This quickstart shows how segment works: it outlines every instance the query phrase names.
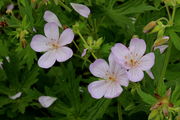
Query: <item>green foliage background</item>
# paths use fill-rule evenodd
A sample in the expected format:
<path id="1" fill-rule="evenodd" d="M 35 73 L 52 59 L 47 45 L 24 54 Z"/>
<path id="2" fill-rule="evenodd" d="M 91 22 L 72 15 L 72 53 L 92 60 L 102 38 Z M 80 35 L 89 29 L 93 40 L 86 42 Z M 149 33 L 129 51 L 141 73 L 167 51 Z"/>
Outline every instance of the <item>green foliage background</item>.
<path id="1" fill-rule="evenodd" d="M 57 63 L 51 68 L 47 70 L 38 67 L 37 61 L 41 54 L 36 52 L 31 49 L 29 44 L 33 36 L 38 33 L 43 34 L 43 31 L 45 22 L 43 18 L 45 10 L 49 10 L 55 13 L 58 17 L 63 25 L 73 28 L 78 28 L 81 33 L 86 40 L 91 39 L 96 42 L 93 52 L 100 58 L 107 59 L 110 52 L 110 48 L 116 43 L 120 42 L 124 44 L 128 45 L 133 35 L 137 35 L 146 41 L 147 45 L 147 52 L 150 52 L 153 44 L 156 38 L 156 34 L 144 34 L 142 31 L 143 27 L 148 23 L 161 17 L 167 17 L 166 9 L 160 0 L 53 0 L 49 0 L 46 5 L 44 0 L 38 0 L 34 3 L 29 0 L 0 0 L 0 22 L 4 21 L 7 22 L 8 26 L 0 27 L 0 58 L 3 63 L 3 69 L 0 69 L 0 119 L 5 120 L 122 120 L 147 120 L 150 113 L 150 107 L 158 101 L 154 96 L 155 92 L 162 96 L 163 96 L 168 88 L 172 88 L 172 95 L 170 100 L 176 108 L 180 106 L 180 48 L 180 9 L 177 8 L 175 16 L 175 21 L 173 26 L 167 29 L 165 34 L 169 36 L 173 44 L 171 50 L 168 49 L 163 55 L 157 50 L 155 51 L 156 61 L 152 71 L 155 77 L 155 80 L 150 79 L 147 74 L 142 81 L 138 83 L 131 83 L 118 98 L 112 99 L 104 99 L 96 100 L 91 97 L 87 90 L 87 85 L 91 82 L 98 79 L 91 75 L 88 68 L 90 64 L 87 59 L 89 58 L 93 63 L 94 59 L 89 52 L 83 59 L 80 56 L 83 50 L 84 46 L 77 34 L 75 40 L 81 50 L 76 49 L 73 43 L 69 46 L 73 49 L 75 55 L 69 60 L 63 63 Z M 71 7 L 70 2 L 86 4 L 91 10 L 91 14 L 88 20 L 80 16 Z M 38 97 L 43 95 L 53 96 L 58 98 L 56 102 L 48 109 L 42 108 L 38 101 Z M 5 14 L 6 6 L 13 2 L 15 5 L 12 15 Z M 16 100 L 12 100 L 7 97 L 13 95 L 20 91 L 22 92 L 22 96 Z M 25 48 L 22 47 L 22 41 L 20 37 L 23 32 L 25 34 L 23 39 L 27 42 Z M 165 72 L 162 71 L 166 69 L 165 62 L 168 54 L 170 54 L 170 58 Z M 6 56 L 10 56 L 10 62 L 6 61 Z M 97 42 L 99 38 L 103 40 L 102 44 Z M 37 31 L 37 33 L 33 32 L 33 26 Z M 177 112 L 173 115 L 177 116 Z"/>

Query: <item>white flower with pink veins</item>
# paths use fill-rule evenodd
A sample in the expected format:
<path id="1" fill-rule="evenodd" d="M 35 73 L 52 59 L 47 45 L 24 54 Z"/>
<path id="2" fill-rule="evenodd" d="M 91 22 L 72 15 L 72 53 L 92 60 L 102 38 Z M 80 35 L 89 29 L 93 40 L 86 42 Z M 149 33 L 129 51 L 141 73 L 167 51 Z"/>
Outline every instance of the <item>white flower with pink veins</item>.
<path id="1" fill-rule="evenodd" d="M 98 59 L 93 63 L 91 64 L 89 68 L 91 73 L 95 76 L 100 78 L 102 80 L 95 81 L 89 84 L 88 86 L 88 90 L 93 98 L 99 99 L 103 97 L 108 98 L 113 98 L 119 96 L 122 92 L 123 90 L 121 86 L 125 86 L 127 87 L 129 82 L 128 79 L 126 72 L 126 70 L 119 65 L 119 64 L 115 62 L 114 58 L 111 53 L 109 57 L 109 66 L 108 63 L 103 59 Z"/>
<path id="2" fill-rule="evenodd" d="M 30 44 L 31 48 L 37 52 L 45 52 L 40 58 L 38 61 L 38 65 L 43 68 L 50 68 L 56 61 L 57 60 L 59 62 L 63 62 L 67 60 L 72 57 L 73 53 L 73 52 L 70 48 L 65 46 L 65 45 L 69 44 L 73 41 L 74 37 L 74 34 L 72 30 L 68 28 L 64 30 L 60 36 L 59 38 L 59 29 L 57 24 L 55 23 L 46 23 L 44 29 L 45 36 L 38 34 L 33 37 L 31 42 Z"/>
<path id="3" fill-rule="evenodd" d="M 120 43 L 115 44 L 115 45 L 111 50 L 113 54 L 116 59 L 116 61 L 120 64 L 125 68 L 127 69 L 127 72 L 129 80 L 133 82 L 137 82 L 142 80 L 144 76 L 143 70 L 144 71 L 151 71 L 149 70 L 153 67 L 155 59 L 155 56 L 153 52 L 149 53 L 145 55 L 144 54 L 146 50 L 146 44 L 144 40 L 142 39 L 137 38 L 133 38 L 132 40 L 131 38 L 130 44 L 128 48 L 122 44 Z"/>

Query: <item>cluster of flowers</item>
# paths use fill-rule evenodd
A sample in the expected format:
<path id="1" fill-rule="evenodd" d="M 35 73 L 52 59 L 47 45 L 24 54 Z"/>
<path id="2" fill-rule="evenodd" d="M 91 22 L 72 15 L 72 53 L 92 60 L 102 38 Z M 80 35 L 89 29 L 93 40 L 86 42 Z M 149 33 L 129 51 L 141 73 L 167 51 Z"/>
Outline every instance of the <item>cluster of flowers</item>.
<path id="1" fill-rule="evenodd" d="M 111 49 L 111 52 L 109 56 L 109 66 L 108 64 L 105 60 L 101 59 L 97 59 L 95 62 L 90 65 L 90 70 L 93 75 L 100 78 L 101 80 L 93 82 L 88 86 L 88 89 L 92 97 L 98 99 L 103 97 L 108 98 L 113 98 L 119 96 L 122 92 L 123 90 L 121 86 L 123 86 L 127 87 L 129 83 L 129 81 L 133 82 L 137 82 L 142 80 L 144 76 L 144 75 L 143 71 L 147 71 L 147 72 L 152 74 L 150 70 L 154 64 L 155 59 L 155 55 L 152 52 L 145 55 L 144 54 L 146 50 L 146 44 L 144 40 L 138 38 L 135 38 L 131 39 L 130 44 L 128 48 L 122 44 L 120 43 L 115 44 Z"/>
<path id="2" fill-rule="evenodd" d="M 154 66 L 155 56 L 153 52 L 145 54 L 146 48 L 146 42 L 142 39 L 136 38 L 132 38 L 128 47 L 120 43 L 115 44 L 111 49 L 111 52 L 108 59 L 109 60 L 109 64 L 103 59 L 97 59 L 91 64 L 89 68 L 91 73 L 95 76 L 101 79 L 93 82 L 88 85 L 88 90 L 93 98 L 99 99 L 103 97 L 108 98 L 113 98 L 119 96 L 123 90 L 122 86 L 127 87 L 130 81 L 133 82 L 137 82 L 141 81 L 144 77 L 144 71 L 153 79 L 153 75 L 150 69 Z M 33 37 L 30 44 L 31 48 L 37 52 L 45 52 L 38 61 L 38 65 L 43 68 L 48 68 L 52 67 L 56 60 L 59 62 L 63 62 L 71 58 L 73 54 L 72 49 L 66 46 L 72 42 L 74 38 L 74 32 L 69 28 L 65 29 L 60 35 L 59 32 L 59 27 L 63 28 L 57 16 L 52 12 L 47 10 L 44 14 L 44 19 L 47 23 L 45 24 L 44 29 L 45 36 L 38 34 Z M 74 3 L 70 3 L 74 10 L 87 19 L 90 13 L 90 9 L 86 6 L 81 4 Z M 50 106 L 58 98 L 49 96 L 40 96 L 39 101 L 42 106 L 46 108 Z M 21 96 L 21 91 L 15 95 L 9 97 L 12 99 L 16 99 Z M 162 52 L 161 48 L 158 49 Z M 163 52 L 164 50 L 166 48 L 163 48 Z M 159 48 L 154 48 L 157 49 Z"/>
<path id="3" fill-rule="evenodd" d="M 155 57 L 153 52 L 145 55 L 144 54 L 146 50 L 146 44 L 144 40 L 137 38 L 133 38 L 130 43 L 130 45 L 128 48 L 122 44 L 117 42 L 113 48 L 112 46 L 111 52 L 109 56 L 109 64 L 103 59 L 99 59 L 95 60 L 95 62 L 91 64 L 89 68 L 91 73 L 95 76 L 100 78 L 101 80 L 90 83 L 88 87 L 88 90 L 93 98 L 99 99 L 103 97 L 108 98 L 113 98 L 119 96 L 123 90 L 121 86 L 128 87 L 129 81 L 136 82 L 143 80 L 144 75 L 143 71 L 147 71 L 147 73 L 152 74 L 150 70 L 154 64 Z M 43 68 L 50 68 L 56 61 L 63 62 L 67 60 L 73 56 L 73 52 L 70 48 L 65 46 L 66 45 L 72 42 L 74 38 L 74 34 L 72 30 L 68 28 L 63 31 L 59 38 L 59 27 L 62 28 L 62 26 L 56 15 L 50 11 L 46 11 L 44 15 L 44 20 L 49 23 L 46 23 L 44 29 L 45 36 L 41 35 L 35 35 L 32 39 L 31 44 L 31 48 L 37 52 L 45 52 L 45 54 L 41 56 L 38 61 L 38 65 Z M 79 4 L 71 3 L 72 7 L 81 15 L 87 18 L 90 12 L 89 7 Z M 40 96 L 39 101 L 43 107 L 49 107 L 56 99 L 56 98 L 48 96 Z"/>
<path id="4" fill-rule="evenodd" d="M 43 68 L 48 68 L 52 67 L 56 60 L 59 62 L 63 62 L 67 60 L 72 57 L 73 53 L 72 49 L 71 49 L 65 45 L 72 43 L 70 42 L 72 42 L 74 38 L 74 34 L 72 30 L 69 28 L 65 29 L 59 36 L 59 27 L 62 28 L 63 28 L 57 16 L 52 12 L 48 10 L 44 12 L 44 19 L 47 23 L 45 24 L 44 29 L 45 36 L 38 34 L 33 37 L 31 42 L 30 44 L 31 48 L 37 52 L 44 52 L 46 53 L 42 55 L 38 61 L 38 65 Z M 75 3 L 71 3 L 72 8 L 82 16 L 86 18 L 88 18 L 89 14 L 90 14 L 90 10 L 87 6 L 80 4 Z M 39 103 L 43 106 L 41 107 L 47 108 L 51 106 L 57 99 L 56 97 L 48 96 L 40 96 L 38 99 Z M 11 98 L 9 99 L 15 100 L 22 96 L 22 92 L 19 92 L 14 95 L 8 97 Z M 11 5 L 7 7 L 10 9 L 13 9 L 12 5 Z M 2 68 L 2 63 L 1 61 L 0 64 L 0 68 Z M 35 31 L 36 33 L 36 31 L 33 27 L 33 31 Z M 7 58 L 8 60 L 9 62 L 9 58 Z"/>

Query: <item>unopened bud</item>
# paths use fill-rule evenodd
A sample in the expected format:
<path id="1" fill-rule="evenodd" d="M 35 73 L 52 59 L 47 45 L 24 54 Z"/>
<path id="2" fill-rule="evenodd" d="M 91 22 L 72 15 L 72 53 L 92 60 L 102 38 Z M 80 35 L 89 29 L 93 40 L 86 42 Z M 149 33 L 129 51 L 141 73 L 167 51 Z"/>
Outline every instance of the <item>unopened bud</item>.
<path id="1" fill-rule="evenodd" d="M 162 110 L 164 115 L 164 116 L 168 116 L 169 111 L 168 113 L 168 108 L 164 106 Z"/>
<path id="2" fill-rule="evenodd" d="M 161 38 L 156 40 L 154 43 L 153 47 L 156 47 L 164 44 L 167 43 L 168 39 L 169 41 L 169 36 L 164 36 Z"/>
<path id="3" fill-rule="evenodd" d="M 12 10 L 14 9 L 14 4 L 11 4 L 7 6 L 6 14 L 7 13 L 8 14 L 12 14 Z"/>
<path id="4" fill-rule="evenodd" d="M 134 35 L 133 34 L 132 39 L 135 38 L 139 38 L 138 35 Z"/>
<path id="5" fill-rule="evenodd" d="M 143 28 L 143 32 L 146 33 L 150 32 L 157 24 L 156 21 L 152 21 L 150 22 Z"/>
<path id="6" fill-rule="evenodd" d="M 154 119 L 159 113 L 158 114 L 158 110 L 152 110 L 148 117 L 148 120 Z"/>
<path id="7" fill-rule="evenodd" d="M 164 3 L 168 6 L 176 6 L 176 1 L 174 0 L 164 0 Z"/>
<path id="8" fill-rule="evenodd" d="M 22 38 L 21 43 L 22 48 L 26 48 L 27 44 L 27 42 L 24 38 L 23 40 Z"/>
<path id="9" fill-rule="evenodd" d="M 36 0 L 31 0 L 32 3 L 36 2 Z"/>

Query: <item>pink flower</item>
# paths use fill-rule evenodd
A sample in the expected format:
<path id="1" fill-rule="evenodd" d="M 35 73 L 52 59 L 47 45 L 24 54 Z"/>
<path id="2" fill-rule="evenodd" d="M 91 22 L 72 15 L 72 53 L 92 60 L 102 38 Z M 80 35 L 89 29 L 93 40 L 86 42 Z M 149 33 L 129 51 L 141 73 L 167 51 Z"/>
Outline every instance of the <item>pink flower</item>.
<path id="1" fill-rule="evenodd" d="M 55 23 L 60 27 L 62 28 L 62 26 L 57 16 L 52 12 L 48 10 L 46 10 L 43 17 L 44 17 L 44 20 L 49 23 L 51 22 Z"/>
<path id="2" fill-rule="evenodd" d="M 73 41 L 74 35 L 73 31 L 70 29 L 69 28 L 64 30 L 60 36 L 59 38 L 59 30 L 57 24 L 53 23 L 47 23 L 44 28 L 45 36 L 38 34 L 33 37 L 31 42 L 30 44 L 31 48 L 37 52 L 44 52 L 46 53 L 42 55 L 38 61 L 38 65 L 43 68 L 48 68 L 52 66 L 56 61 L 56 60 L 59 62 L 63 62 L 67 60 L 72 57 L 73 53 L 73 52 L 70 48 L 65 46 L 65 45 L 69 44 Z"/>
<path id="3" fill-rule="evenodd" d="M 70 3 L 70 4 L 76 12 L 77 12 L 82 16 L 86 18 L 88 18 L 89 14 L 90 14 L 90 10 L 87 6 L 80 4 L 74 3 Z"/>
<path id="4" fill-rule="evenodd" d="M 144 55 L 146 48 L 146 44 L 144 40 L 136 38 L 132 38 L 130 43 L 129 48 L 120 43 L 118 43 L 111 49 L 113 54 L 115 57 L 117 62 L 121 64 L 123 67 L 127 69 L 127 72 L 129 80 L 133 82 L 137 82 L 142 80 L 144 76 L 143 70 L 144 71 L 146 71 L 151 69 L 154 64 L 154 62 L 155 58 L 154 53 L 151 52 L 151 53 Z"/>
<path id="5" fill-rule="evenodd" d="M 128 86 L 129 81 L 128 80 L 127 73 L 126 75 L 126 70 L 120 66 L 120 65 L 115 62 L 113 57 L 112 54 L 110 54 L 109 59 L 109 66 L 108 64 L 105 60 L 101 59 L 97 59 L 94 63 L 91 64 L 89 68 L 91 73 L 95 76 L 100 78 L 102 80 L 96 81 L 95 81 L 89 84 L 88 89 L 88 90 L 93 98 L 99 99 L 103 97 L 103 96 L 106 98 L 113 98 L 119 96 L 123 90 L 121 86 Z"/>

